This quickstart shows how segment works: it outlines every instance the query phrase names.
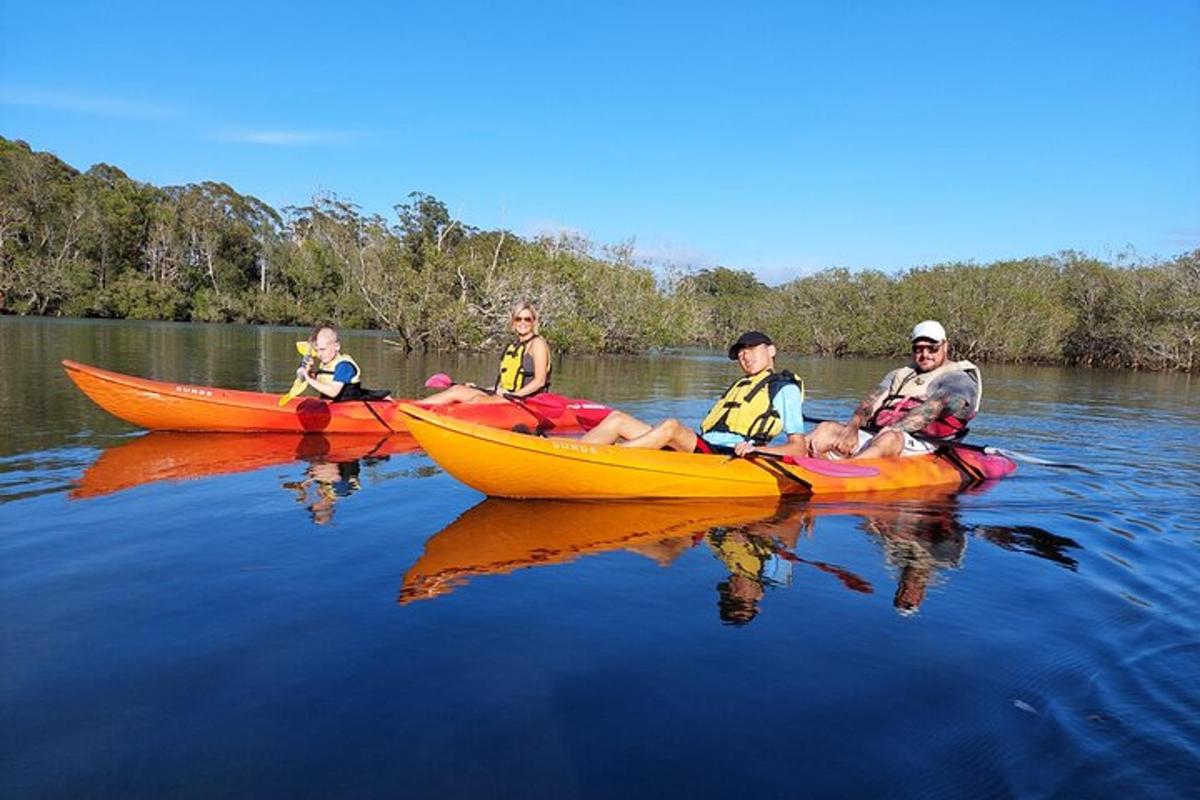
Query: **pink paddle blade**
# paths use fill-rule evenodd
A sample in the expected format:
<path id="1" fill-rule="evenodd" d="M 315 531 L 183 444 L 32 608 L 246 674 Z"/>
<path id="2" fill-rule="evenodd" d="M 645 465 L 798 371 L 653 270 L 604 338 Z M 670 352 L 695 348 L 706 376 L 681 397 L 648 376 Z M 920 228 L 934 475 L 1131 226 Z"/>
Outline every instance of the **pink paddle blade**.
<path id="1" fill-rule="evenodd" d="M 572 402 L 568 406 L 574 413 L 581 427 L 585 430 L 590 430 L 602 422 L 613 411 L 610 407 L 600 404 L 588 402 Z"/>
<path id="2" fill-rule="evenodd" d="M 426 388 L 443 389 L 453 386 L 453 380 L 445 373 L 439 372 L 428 377 L 424 385 Z"/>
<path id="3" fill-rule="evenodd" d="M 830 460 L 815 458 L 786 456 L 783 461 L 803 468 L 814 473 L 831 477 L 873 477 L 879 474 L 878 468 L 854 463 L 848 461 Z"/>

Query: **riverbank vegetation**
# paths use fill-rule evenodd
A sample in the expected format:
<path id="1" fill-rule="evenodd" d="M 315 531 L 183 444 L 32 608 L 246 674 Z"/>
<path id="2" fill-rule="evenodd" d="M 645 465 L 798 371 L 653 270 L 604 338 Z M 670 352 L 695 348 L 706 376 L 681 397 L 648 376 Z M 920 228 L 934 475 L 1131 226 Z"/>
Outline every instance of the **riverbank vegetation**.
<path id="1" fill-rule="evenodd" d="M 600 247 L 574 236 L 520 237 L 507 230 L 481 230 L 451 216 L 445 204 L 428 194 L 411 193 L 391 220 L 332 195 L 319 196 L 306 206 L 275 209 L 220 182 L 158 187 L 131 179 L 116 167 L 100 163 L 83 172 L 22 142 L 0 138 L 0 313 L 134 319 L 295 324 L 331 320 L 345 327 L 383 329 L 409 350 L 493 347 L 507 335 L 507 312 L 518 298 L 533 298 L 543 311 L 544 332 L 558 351 L 623 352 L 691 345 L 722 347 L 744 329 L 763 328 L 787 351 L 833 356 L 897 356 L 905 353 L 907 331 L 915 319 L 939 318 L 949 330 L 958 355 L 975 359 L 1194 371 L 1200 355 L 1200 251 L 1148 263 L 1116 264 L 1075 253 L 990 263 L 939 264 L 896 273 L 829 269 L 769 287 L 747 271 L 720 267 L 662 274 L 637 261 L 632 245 Z"/>

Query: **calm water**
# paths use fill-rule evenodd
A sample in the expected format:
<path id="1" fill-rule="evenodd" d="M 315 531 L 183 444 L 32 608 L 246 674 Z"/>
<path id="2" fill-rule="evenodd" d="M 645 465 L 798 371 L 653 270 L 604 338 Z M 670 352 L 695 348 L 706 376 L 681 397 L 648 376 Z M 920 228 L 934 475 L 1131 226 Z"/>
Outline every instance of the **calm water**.
<path id="1" fill-rule="evenodd" d="M 95 408 L 66 380 L 57 362 L 66 357 L 147 376 L 278 392 L 290 385 L 296 330 L 0 318 L 0 604 L 0 797 L 386 797 L 1035 797 L 1193 797 L 1200 780 L 1200 394 L 1194 378 L 991 366 L 975 438 L 1043 458 L 1092 466 L 1093 474 L 1025 465 L 1014 478 L 969 494 L 896 497 L 864 503 L 571 504 L 487 500 L 447 477 L 406 440 L 141 434 Z M 567 358 L 556 364 L 556 385 L 653 418 L 673 414 L 697 420 L 735 371 L 712 353 L 648 358 Z M 489 378 L 492 357 L 405 357 L 374 335 L 346 335 L 346 345 L 374 384 L 413 394 L 430 372 Z M 843 416 L 887 363 L 782 360 L 807 377 L 810 414 Z"/>

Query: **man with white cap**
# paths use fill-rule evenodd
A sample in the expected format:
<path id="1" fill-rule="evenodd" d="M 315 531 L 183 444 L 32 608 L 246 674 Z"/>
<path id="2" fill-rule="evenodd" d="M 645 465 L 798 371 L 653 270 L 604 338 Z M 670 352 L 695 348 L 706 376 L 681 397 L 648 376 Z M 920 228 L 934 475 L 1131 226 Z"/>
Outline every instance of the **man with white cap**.
<path id="1" fill-rule="evenodd" d="M 968 361 L 949 361 L 948 356 L 949 345 L 944 327 L 937 321 L 925 320 L 912 329 L 912 363 L 889 372 L 862 400 L 846 424 L 824 421 L 809 436 L 810 453 L 817 456 L 864 458 L 919 454 L 934 451 L 940 442 L 956 440 L 965 435 L 967 423 L 978 410 L 982 388 L 979 369 Z"/>

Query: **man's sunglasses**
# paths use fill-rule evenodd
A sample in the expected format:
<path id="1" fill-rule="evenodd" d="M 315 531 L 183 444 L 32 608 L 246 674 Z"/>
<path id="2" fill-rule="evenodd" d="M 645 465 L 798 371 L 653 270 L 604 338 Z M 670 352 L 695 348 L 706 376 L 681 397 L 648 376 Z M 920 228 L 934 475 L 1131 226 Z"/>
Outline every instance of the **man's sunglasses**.
<path id="1" fill-rule="evenodd" d="M 931 353 L 937 352 L 942 346 L 944 342 L 943 343 L 931 344 L 912 344 L 912 351 L 914 354 L 926 352 Z"/>

